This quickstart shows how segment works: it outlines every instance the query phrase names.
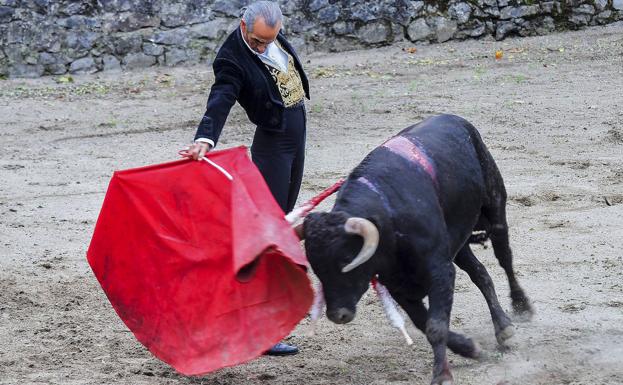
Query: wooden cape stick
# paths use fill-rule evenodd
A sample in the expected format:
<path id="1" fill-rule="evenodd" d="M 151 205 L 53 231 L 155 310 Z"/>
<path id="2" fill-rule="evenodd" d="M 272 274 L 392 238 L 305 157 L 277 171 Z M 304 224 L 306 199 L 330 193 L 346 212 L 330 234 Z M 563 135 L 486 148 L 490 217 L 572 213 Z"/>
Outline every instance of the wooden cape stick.
<path id="1" fill-rule="evenodd" d="M 341 179 L 333 185 L 326 189 L 316 196 L 312 198 L 302 205 L 294 209 L 284 217 L 291 224 L 293 224 L 299 220 L 303 218 L 312 210 L 325 199 L 329 196 L 336 192 L 341 187 L 344 182 L 344 179 Z"/>

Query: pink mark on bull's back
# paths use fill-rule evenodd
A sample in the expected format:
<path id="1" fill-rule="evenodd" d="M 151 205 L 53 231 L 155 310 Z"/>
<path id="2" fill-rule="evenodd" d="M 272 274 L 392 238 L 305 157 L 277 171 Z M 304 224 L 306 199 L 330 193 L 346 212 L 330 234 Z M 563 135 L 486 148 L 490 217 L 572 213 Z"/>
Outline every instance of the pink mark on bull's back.
<path id="1" fill-rule="evenodd" d="M 434 167 L 431 161 L 418 146 L 405 137 L 397 136 L 390 139 L 381 146 L 402 157 L 408 161 L 420 165 L 429 175 L 436 183 L 436 175 Z"/>
<path id="2" fill-rule="evenodd" d="M 378 194 L 380 194 L 380 193 L 376 186 L 366 178 L 364 177 L 360 177 L 356 179 L 358 180 L 357 181 L 365 185 L 371 190 Z"/>
<path id="3" fill-rule="evenodd" d="M 392 210 L 391 206 L 388 201 L 388 200 L 385 196 L 374 183 L 369 180 L 365 177 L 361 177 L 357 178 L 356 181 L 362 183 L 372 191 L 378 195 L 385 209 L 391 212 Z"/>

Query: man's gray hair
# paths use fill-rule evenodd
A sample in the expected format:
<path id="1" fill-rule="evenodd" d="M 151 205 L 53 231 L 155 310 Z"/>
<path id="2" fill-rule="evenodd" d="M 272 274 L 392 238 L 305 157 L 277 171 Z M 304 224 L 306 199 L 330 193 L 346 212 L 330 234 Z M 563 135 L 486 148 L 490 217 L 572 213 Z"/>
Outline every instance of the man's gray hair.
<path id="1" fill-rule="evenodd" d="M 283 18 L 281 10 L 278 3 L 273 1 L 257 1 L 247 6 L 242 17 L 246 25 L 249 32 L 253 32 L 253 28 L 255 21 L 259 18 L 263 18 L 265 22 L 269 27 L 274 28 Z"/>

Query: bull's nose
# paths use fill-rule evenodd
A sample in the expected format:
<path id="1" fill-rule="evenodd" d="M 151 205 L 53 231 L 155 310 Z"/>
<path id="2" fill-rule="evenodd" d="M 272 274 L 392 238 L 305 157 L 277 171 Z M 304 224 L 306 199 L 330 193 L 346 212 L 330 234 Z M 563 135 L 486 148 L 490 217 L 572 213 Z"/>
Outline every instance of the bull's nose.
<path id="1" fill-rule="evenodd" d="M 353 320 L 354 316 L 354 312 L 348 309 L 344 308 L 339 308 L 335 310 L 327 310 L 327 317 L 333 322 L 339 324 L 344 324 L 349 322 Z"/>

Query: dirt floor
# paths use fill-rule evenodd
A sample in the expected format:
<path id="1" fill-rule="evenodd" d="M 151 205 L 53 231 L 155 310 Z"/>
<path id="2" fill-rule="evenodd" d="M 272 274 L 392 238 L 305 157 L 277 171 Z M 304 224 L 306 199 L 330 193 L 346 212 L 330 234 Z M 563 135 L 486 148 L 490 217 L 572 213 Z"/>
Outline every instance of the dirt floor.
<path id="1" fill-rule="evenodd" d="M 532 322 L 516 322 L 516 333 L 508 351 L 498 350 L 485 301 L 466 275 L 459 271 L 451 327 L 474 337 L 489 355 L 480 363 L 449 354 L 456 384 L 623 384 L 623 22 L 614 25 L 532 38 L 455 42 L 415 47 L 406 42 L 385 48 L 336 54 L 302 53 L 310 77 L 313 99 L 308 103 L 309 125 L 306 169 L 301 202 L 348 173 L 370 150 L 401 129 L 441 111 L 461 115 L 478 127 L 504 175 L 510 199 L 508 207 L 512 242 L 520 280 L 537 309 Z M 422 333 L 409 327 L 416 344 L 408 348 L 399 332 L 389 325 L 376 299 L 368 293 L 360 303 L 357 319 L 341 327 L 323 319 L 315 336 L 308 336 L 309 322 L 305 319 L 288 340 L 300 346 L 302 353 L 290 358 L 263 358 L 201 377 L 181 377 L 141 346 L 113 311 L 84 258 L 112 171 L 176 159 L 178 150 L 192 139 L 213 79 L 209 65 L 180 68 L 156 68 L 133 72 L 75 76 L 72 84 L 53 77 L 34 80 L 0 80 L 0 384 L 428 384 L 432 362 L 431 348 Z M 240 108 L 234 107 L 219 147 L 250 145 L 253 129 Z M 509 309 L 508 284 L 489 248 L 476 247 L 476 252 L 492 273 L 503 307 Z M 495 50 L 503 50 L 503 59 L 495 60 Z"/>

